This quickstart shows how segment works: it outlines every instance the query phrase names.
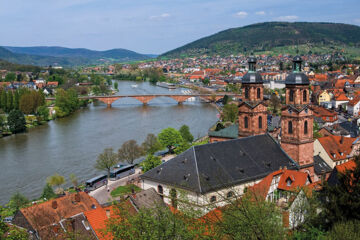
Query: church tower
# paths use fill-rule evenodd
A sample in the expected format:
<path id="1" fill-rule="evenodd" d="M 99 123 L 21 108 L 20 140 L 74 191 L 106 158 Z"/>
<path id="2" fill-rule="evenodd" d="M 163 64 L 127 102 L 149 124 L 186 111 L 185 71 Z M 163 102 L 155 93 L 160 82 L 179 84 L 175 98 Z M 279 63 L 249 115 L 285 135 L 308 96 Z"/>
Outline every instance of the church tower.
<path id="1" fill-rule="evenodd" d="M 296 55 L 293 60 L 293 72 L 285 79 L 286 91 L 286 106 L 282 107 L 281 124 L 281 146 L 290 157 L 299 164 L 301 171 L 309 173 L 310 177 L 313 179 L 314 175 L 313 146 L 313 113 L 309 106 L 309 79 L 305 74 L 301 72 L 302 58 Z"/>
<path id="2" fill-rule="evenodd" d="M 263 101 L 263 90 L 264 90 L 262 78 L 260 74 L 256 72 L 256 61 L 257 61 L 255 57 L 250 57 L 248 60 L 249 65 L 249 69 L 247 73 L 243 76 L 242 81 L 242 101 L 239 105 L 238 126 L 239 124 L 239 137 L 245 137 L 249 136 L 265 134 L 267 131 L 267 108 Z"/>

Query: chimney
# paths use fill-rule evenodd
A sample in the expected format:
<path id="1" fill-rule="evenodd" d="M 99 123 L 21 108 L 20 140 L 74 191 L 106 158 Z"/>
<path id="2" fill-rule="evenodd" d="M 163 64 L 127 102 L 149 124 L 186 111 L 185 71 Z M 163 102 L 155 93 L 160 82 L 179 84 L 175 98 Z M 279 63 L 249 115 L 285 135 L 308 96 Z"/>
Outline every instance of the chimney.
<path id="1" fill-rule="evenodd" d="M 76 193 L 75 196 L 75 202 L 80 202 L 80 193 Z"/>
<path id="2" fill-rule="evenodd" d="M 283 166 L 285 167 L 282 169 L 287 170 L 287 166 Z"/>
<path id="3" fill-rule="evenodd" d="M 340 143 L 341 144 L 343 144 L 344 138 L 344 136 L 341 136 Z"/>
<path id="4" fill-rule="evenodd" d="M 55 199 L 52 203 L 52 207 L 53 209 L 57 209 L 57 202 Z"/>
<path id="5" fill-rule="evenodd" d="M 109 220 L 110 217 L 110 210 L 108 209 L 106 209 L 106 215 Z"/>

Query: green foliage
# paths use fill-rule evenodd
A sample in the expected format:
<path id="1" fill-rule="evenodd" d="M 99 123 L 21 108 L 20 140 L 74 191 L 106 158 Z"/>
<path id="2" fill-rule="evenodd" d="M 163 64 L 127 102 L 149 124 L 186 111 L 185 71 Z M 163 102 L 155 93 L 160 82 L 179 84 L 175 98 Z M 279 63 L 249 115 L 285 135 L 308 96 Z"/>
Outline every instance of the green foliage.
<path id="1" fill-rule="evenodd" d="M 124 142 L 121 147 L 118 151 L 118 157 L 120 161 L 126 161 L 130 164 L 133 164 L 134 160 L 142 156 L 143 156 L 144 152 L 142 148 L 139 146 L 135 140 L 131 140 Z"/>
<path id="2" fill-rule="evenodd" d="M 167 240 L 173 240 L 182 239 L 186 240 L 197 239 L 211 239 L 209 236 L 211 229 L 203 222 L 196 219 L 194 215 L 194 211 L 189 210 L 176 213 L 171 212 L 168 207 L 156 205 L 154 208 L 150 209 L 141 208 L 137 214 L 131 214 L 130 205 L 120 204 L 116 206 L 115 214 L 120 217 L 111 218 L 107 224 L 107 232 L 110 232 L 115 239 L 140 240 L 148 239 Z"/>
<path id="3" fill-rule="evenodd" d="M 313 227 L 309 228 L 304 231 L 299 230 L 294 232 L 290 239 L 297 240 L 306 240 L 310 239 L 315 240 L 326 240 L 326 233 L 317 228 Z"/>
<path id="4" fill-rule="evenodd" d="M 58 117 L 62 117 L 66 116 L 70 114 L 79 108 L 80 105 L 79 102 L 77 93 L 75 89 L 72 88 L 65 91 L 62 89 L 58 89 L 56 95 L 55 106 L 57 107 L 56 116 Z"/>
<path id="5" fill-rule="evenodd" d="M 12 133 L 20 133 L 25 131 L 26 129 L 26 121 L 23 113 L 19 110 L 13 110 L 9 113 L 8 118 L 8 124 L 9 128 Z"/>
<path id="6" fill-rule="evenodd" d="M 7 94 L 5 90 L 3 90 L 1 91 L 1 95 L 0 100 L 1 106 L 0 106 L 3 111 L 6 112 L 7 112 Z"/>
<path id="7" fill-rule="evenodd" d="M 11 82 L 15 81 L 16 77 L 16 74 L 12 72 L 9 72 L 5 77 L 5 82 Z"/>
<path id="8" fill-rule="evenodd" d="M 194 138 L 190 131 L 189 127 L 186 125 L 182 125 L 180 129 L 179 130 L 179 131 L 181 135 L 184 140 L 190 143 L 192 142 Z"/>
<path id="9" fill-rule="evenodd" d="M 71 173 L 69 177 L 72 184 L 73 184 L 74 188 L 77 188 L 78 184 L 78 180 L 75 174 L 72 173 L 72 175 Z"/>
<path id="10" fill-rule="evenodd" d="M 230 96 L 226 95 L 224 96 L 222 101 L 225 106 L 229 101 L 229 97 Z"/>
<path id="11" fill-rule="evenodd" d="M 6 238 L 6 240 L 28 240 L 29 238 L 27 231 L 25 229 L 21 229 L 16 227 L 11 227 L 8 232 Z"/>
<path id="12" fill-rule="evenodd" d="M 160 143 L 157 138 L 154 134 L 148 134 L 145 140 L 142 144 L 141 146 L 143 150 L 146 154 L 153 154 L 158 151 L 162 149 L 163 147 Z"/>
<path id="13" fill-rule="evenodd" d="M 279 98 L 276 94 L 272 94 L 270 98 L 269 104 L 270 102 L 269 107 L 270 109 L 273 114 L 278 115 L 280 114 L 281 102 Z"/>
<path id="14" fill-rule="evenodd" d="M 104 152 L 99 155 L 94 166 L 96 169 L 100 170 L 107 171 L 108 177 L 108 178 L 110 177 L 110 173 L 111 167 L 113 167 L 117 162 L 118 164 L 118 157 L 116 153 L 114 153 L 112 148 L 108 148 L 104 149 Z"/>
<path id="15" fill-rule="evenodd" d="M 126 194 L 130 194 L 133 192 L 131 191 L 137 192 L 141 191 L 141 188 L 133 184 L 128 184 L 130 185 L 120 186 L 118 187 L 112 191 L 111 192 L 111 196 L 114 197 L 121 196 Z"/>
<path id="16" fill-rule="evenodd" d="M 309 50 L 318 51 L 314 49 L 320 49 L 324 52 L 329 53 L 335 50 L 340 52 L 343 48 L 350 53 L 353 44 L 358 46 L 360 37 L 360 28 L 354 25 L 327 23 L 301 22 L 290 23 L 288 22 L 265 22 L 242 27 L 229 29 L 218 33 L 208 37 L 203 38 L 181 47 L 163 54 L 164 57 L 199 56 L 204 54 L 211 55 L 227 55 L 250 52 L 251 51 L 261 53 L 292 54 L 296 54 L 296 49 L 300 49 L 299 54 L 308 54 Z M 298 48 L 299 45 L 304 46 L 303 48 Z M 357 56 L 360 55 L 358 50 Z"/>
<path id="17" fill-rule="evenodd" d="M 2 239 L 2 236 L 6 235 L 4 234 L 8 232 L 9 228 L 0 218 L 0 239 Z"/>
<path id="18" fill-rule="evenodd" d="M 255 200 L 248 196 L 243 196 L 241 201 L 233 203 L 223 210 L 223 220 L 217 223 L 217 233 L 218 235 L 216 239 L 224 239 L 225 235 L 229 239 L 246 239 L 253 240 L 260 239 L 264 240 L 269 239 L 285 239 L 285 232 L 282 226 L 281 220 L 281 214 L 274 203 L 258 199 Z"/>
<path id="19" fill-rule="evenodd" d="M 117 91 L 118 89 L 118 82 L 116 80 L 114 83 L 114 87 Z"/>
<path id="20" fill-rule="evenodd" d="M 42 199 L 46 199 L 48 200 L 54 198 L 58 197 L 57 196 L 53 190 L 53 188 L 49 185 L 51 184 L 47 183 L 44 188 L 41 196 Z"/>
<path id="21" fill-rule="evenodd" d="M 345 222 L 351 220 L 360 220 L 360 158 L 358 155 L 355 160 L 356 165 L 355 169 L 349 170 L 344 173 L 338 173 L 338 184 L 331 186 L 326 182 L 323 185 L 323 189 L 321 193 L 321 198 L 326 199 L 323 204 L 324 209 L 322 213 L 323 218 L 327 226 L 331 226 L 339 222 Z"/>
<path id="22" fill-rule="evenodd" d="M 314 122 L 313 127 L 313 137 L 316 139 L 322 137 L 322 136 L 319 132 L 320 129 L 318 124 L 315 120 Z"/>
<path id="23" fill-rule="evenodd" d="M 185 151 L 191 147 L 191 144 L 188 142 L 183 140 L 180 144 L 176 145 L 176 148 L 174 149 L 174 153 L 178 155 Z"/>
<path id="24" fill-rule="evenodd" d="M 146 172 L 160 165 L 162 162 L 160 158 L 160 157 L 149 154 L 144 161 L 140 164 L 142 167 L 143 172 Z"/>
<path id="25" fill-rule="evenodd" d="M 222 114 L 223 121 L 227 121 L 234 122 L 237 120 L 238 116 L 238 108 L 236 104 L 228 104 L 224 106 Z"/>
<path id="26" fill-rule="evenodd" d="M 329 235 L 328 239 L 331 240 L 336 240 L 340 239 L 345 240 L 349 240 L 360 239 L 360 220 L 355 221 L 339 222 L 335 224 L 329 233 Z"/>
<path id="27" fill-rule="evenodd" d="M 56 191 L 57 193 L 61 193 L 64 191 L 59 187 L 62 185 L 66 182 L 65 179 L 65 177 L 60 175 L 58 173 L 54 174 L 54 175 L 47 178 L 47 184 L 51 185 L 49 186 L 53 186 L 57 187 Z"/>
<path id="28" fill-rule="evenodd" d="M 48 121 L 49 119 L 49 109 L 44 105 L 37 108 L 37 114 L 39 118 L 40 121 Z"/>
<path id="29" fill-rule="evenodd" d="M 173 128 L 169 128 L 171 127 L 164 129 L 159 133 L 158 137 L 159 141 L 163 146 L 168 148 L 171 152 L 173 149 L 176 145 L 180 145 L 183 141 L 183 139 L 180 133 L 180 132 Z"/>
<path id="30" fill-rule="evenodd" d="M 12 208 L 15 214 L 16 209 L 17 210 L 18 210 L 23 207 L 30 202 L 29 201 L 24 195 L 23 195 L 19 193 L 15 193 L 11 198 L 8 204 L 7 205 L 11 210 Z"/>
<path id="31" fill-rule="evenodd" d="M 47 81 L 50 82 L 58 82 L 58 84 L 59 86 L 63 84 L 64 82 L 64 76 L 62 76 L 58 74 L 53 74 L 55 75 L 50 76 Z"/>
<path id="32" fill-rule="evenodd" d="M 19 109 L 25 114 L 35 114 L 38 108 L 39 107 L 45 104 L 45 99 L 44 95 L 40 92 L 36 91 L 30 91 L 21 95 L 19 102 Z"/>

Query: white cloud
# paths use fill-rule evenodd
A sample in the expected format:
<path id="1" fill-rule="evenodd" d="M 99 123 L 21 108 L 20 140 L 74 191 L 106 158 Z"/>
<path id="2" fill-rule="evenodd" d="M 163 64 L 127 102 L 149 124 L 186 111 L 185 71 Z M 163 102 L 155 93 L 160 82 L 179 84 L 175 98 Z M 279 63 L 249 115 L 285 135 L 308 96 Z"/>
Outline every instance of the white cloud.
<path id="1" fill-rule="evenodd" d="M 254 14 L 258 15 L 266 15 L 266 12 L 264 11 L 259 11 Z"/>
<path id="2" fill-rule="evenodd" d="M 169 13 L 164 13 L 160 15 L 155 15 L 148 17 L 153 20 L 157 20 L 161 19 L 168 18 L 171 16 Z"/>
<path id="3" fill-rule="evenodd" d="M 290 15 L 288 16 L 281 16 L 276 18 L 276 20 L 283 21 L 294 21 L 298 19 L 299 17 L 294 15 Z"/>
<path id="4" fill-rule="evenodd" d="M 236 15 L 236 16 L 240 18 L 244 18 L 247 17 L 248 13 L 244 11 L 239 11 L 241 12 L 237 12 Z"/>

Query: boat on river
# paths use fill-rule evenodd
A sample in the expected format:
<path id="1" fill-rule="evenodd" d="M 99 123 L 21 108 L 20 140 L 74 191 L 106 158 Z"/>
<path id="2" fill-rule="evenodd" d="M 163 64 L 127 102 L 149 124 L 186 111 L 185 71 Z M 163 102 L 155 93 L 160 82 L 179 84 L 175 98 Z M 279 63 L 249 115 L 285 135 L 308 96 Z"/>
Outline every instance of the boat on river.
<path id="1" fill-rule="evenodd" d="M 175 84 L 171 83 L 161 82 L 157 82 L 156 84 L 157 86 L 166 88 L 171 89 L 176 89 L 176 88 Z"/>
<path id="2" fill-rule="evenodd" d="M 137 88 L 139 86 L 136 84 L 131 85 L 132 88 Z"/>

